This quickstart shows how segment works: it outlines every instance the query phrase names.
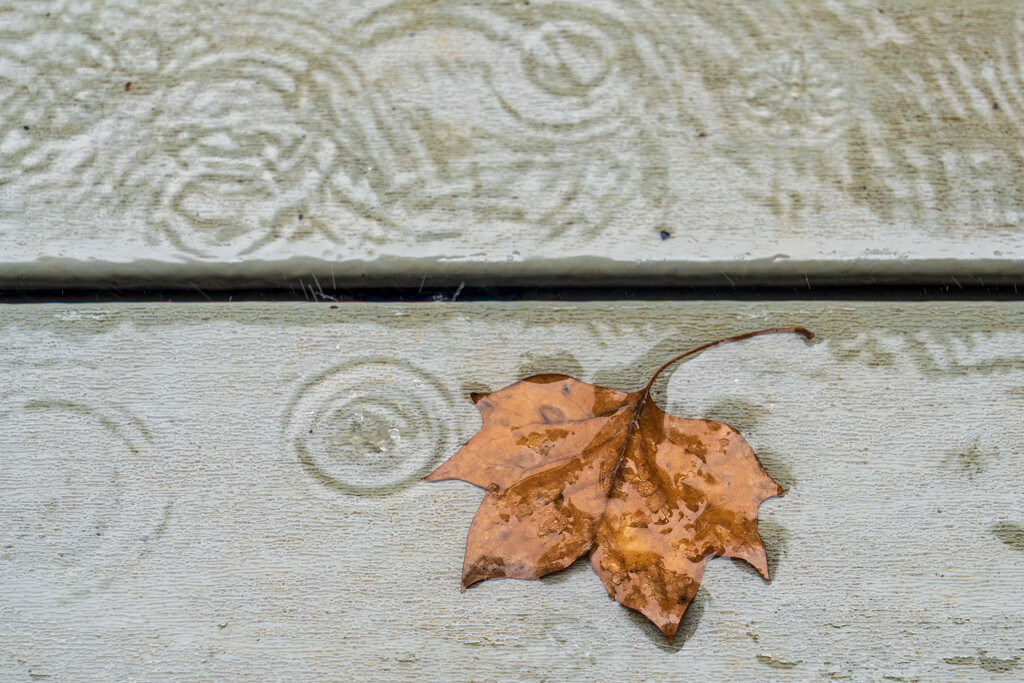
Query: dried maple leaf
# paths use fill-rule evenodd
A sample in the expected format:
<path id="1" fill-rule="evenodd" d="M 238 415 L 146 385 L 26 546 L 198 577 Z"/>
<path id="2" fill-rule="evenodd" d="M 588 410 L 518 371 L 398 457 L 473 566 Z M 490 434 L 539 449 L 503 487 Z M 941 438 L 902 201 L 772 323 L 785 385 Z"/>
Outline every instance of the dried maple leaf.
<path id="1" fill-rule="evenodd" d="M 809 340 L 814 334 L 801 327 L 762 330 L 702 345 L 667 362 L 655 372 L 643 391 L 629 393 L 585 383 L 563 375 L 548 374 L 531 377 L 492 393 L 471 395 L 484 419 L 480 431 L 426 479 L 430 481 L 460 479 L 485 488 L 487 492 L 469 530 L 462 577 L 462 589 L 481 580 L 498 577 L 533 579 L 567 567 L 586 552 L 609 594 L 624 605 L 645 614 L 671 642 L 686 609 L 698 589 L 706 560 L 714 555 L 743 558 L 768 579 L 766 554 L 757 530 L 757 514 L 761 502 L 783 491 L 764 471 L 751 448 L 735 429 L 719 422 L 676 417 L 663 412 L 650 397 L 654 381 L 672 363 L 717 344 L 775 332 L 797 332 Z"/>

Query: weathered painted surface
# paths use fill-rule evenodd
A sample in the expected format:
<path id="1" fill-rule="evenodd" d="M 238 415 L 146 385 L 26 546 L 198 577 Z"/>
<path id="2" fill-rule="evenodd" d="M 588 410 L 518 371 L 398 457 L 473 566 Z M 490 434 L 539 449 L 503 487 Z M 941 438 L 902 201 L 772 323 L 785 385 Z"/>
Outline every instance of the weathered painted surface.
<path id="1" fill-rule="evenodd" d="M 273 2 L 107 1 L 9 2 L 0 8 L 0 279 L 22 283 L 94 278 L 153 281 L 319 275 L 348 283 L 365 275 L 401 282 L 595 277 L 650 281 L 654 276 L 697 282 L 905 279 L 934 275 L 1018 278 L 1024 261 L 1024 10 L 1015 2 L 860 1 L 696 2 L 642 0 L 477 2 L 468 0 L 310 1 L 285 9 Z"/>
<path id="2" fill-rule="evenodd" d="M 1013 304 L 606 304 L 582 305 L 141 305 L 8 307 L 0 321 L 0 678 L 7 680 L 145 680 L 375 678 L 662 680 L 689 678 L 911 680 L 1016 679 L 1024 669 L 1024 410 L 1024 306 Z M 819 338 L 769 337 L 716 348 L 681 364 L 658 389 L 658 401 L 673 414 L 722 420 L 739 428 L 787 493 L 762 505 L 760 529 L 768 551 L 772 582 L 729 560 L 713 559 L 672 648 L 650 623 L 611 601 L 585 561 L 540 581 L 492 580 L 459 594 L 463 543 L 482 491 L 462 483 L 426 484 L 418 480 L 477 430 L 480 420 L 467 392 L 499 388 L 533 372 L 563 372 L 600 384 L 634 391 L 668 357 L 695 344 L 763 326 L 806 324 Z"/>

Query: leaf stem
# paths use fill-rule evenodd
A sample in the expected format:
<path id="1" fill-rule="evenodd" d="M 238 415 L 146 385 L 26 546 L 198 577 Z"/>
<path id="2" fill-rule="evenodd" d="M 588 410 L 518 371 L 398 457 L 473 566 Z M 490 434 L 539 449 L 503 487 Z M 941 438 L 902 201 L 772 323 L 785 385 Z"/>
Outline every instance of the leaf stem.
<path id="1" fill-rule="evenodd" d="M 794 326 L 795 327 L 774 328 L 764 329 L 725 338 L 698 346 L 664 363 L 653 375 L 644 390 L 645 395 L 649 393 L 657 377 L 668 367 L 682 359 L 706 349 L 720 344 L 747 339 L 752 337 L 766 334 L 791 332 L 799 334 L 809 340 L 814 337 L 814 333 L 802 327 Z"/>

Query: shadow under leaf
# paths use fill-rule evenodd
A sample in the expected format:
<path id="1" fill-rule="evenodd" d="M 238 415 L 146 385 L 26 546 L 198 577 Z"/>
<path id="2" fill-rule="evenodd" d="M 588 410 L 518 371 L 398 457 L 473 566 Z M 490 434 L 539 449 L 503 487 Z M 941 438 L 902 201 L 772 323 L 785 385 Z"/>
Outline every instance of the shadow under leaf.
<path id="1" fill-rule="evenodd" d="M 621 610 L 625 613 L 626 620 L 637 627 L 656 646 L 661 650 L 667 652 L 678 652 L 695 633 L 699 623 L 711 598 L 709 593 L 701 586 L 683 616 L 678 629 L 673 643 L 669 644 L 664 636 L 654 623 L 641 613 L 620 605 Z"/>

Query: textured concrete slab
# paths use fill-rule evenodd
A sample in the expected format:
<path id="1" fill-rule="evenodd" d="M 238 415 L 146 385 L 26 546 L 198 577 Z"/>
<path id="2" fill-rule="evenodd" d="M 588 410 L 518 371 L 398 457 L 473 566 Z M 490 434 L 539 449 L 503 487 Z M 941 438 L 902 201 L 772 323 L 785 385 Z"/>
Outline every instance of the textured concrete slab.
<path id="1" fill-rule="evenodd" d="M 998 680 L 1019 677 L 1024 651 L 1024 446 L 1024 308 L 1018 304 L 552 304 L 295 305 L 291 304 L 51 306 L 7 307 L 0 322 L 0 666 L 3 680 L 158 680 L 270 679 L 623 680 L 713 679 Z M 492 580 L 459 594 L 465 536 L 483 491 L 464 483 L 425 484 L 419 478 L 479 429 L 479 417 L 467 393 L 499 388 L 531 373 L 560 372 L 621 389 L 636 389 L 667 358 L 698 343 L 763 327 L 802 323 L 819 334 L 814 343 L 779 335 L 718 347 L 679 365 L 657 390 L 660 404 L 674 414 L 726 421 L 740 430 L 787 493 L 762 505 L 760 526 L 773 579 L 768 584 L 746 566 L 715 558 L 671 648 L 651 624 L 610 599 L 585 561 L 539 581 Z"/>
<path id="2" fill-rule="evenodd" d="M 911 281 L 947 277 L 1018 281 L 1024 268 L 1024 134 L 1024 12 L 1012 2 L 771 2 L 529 1 L 481 3 L 468 0 L 304 3 L 155 1 L 69 2 L 17 2 L 0 8 L 0 279 L 9 284 L 255 282 L 313 274 L 343 282 L 392 282 L 601 281 L 712 283 Z"/>

